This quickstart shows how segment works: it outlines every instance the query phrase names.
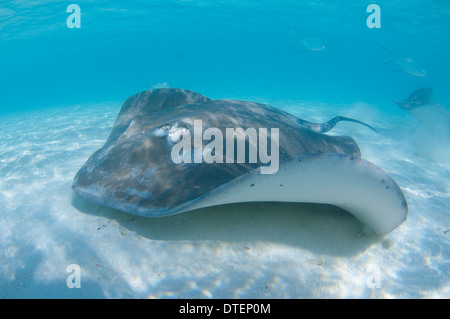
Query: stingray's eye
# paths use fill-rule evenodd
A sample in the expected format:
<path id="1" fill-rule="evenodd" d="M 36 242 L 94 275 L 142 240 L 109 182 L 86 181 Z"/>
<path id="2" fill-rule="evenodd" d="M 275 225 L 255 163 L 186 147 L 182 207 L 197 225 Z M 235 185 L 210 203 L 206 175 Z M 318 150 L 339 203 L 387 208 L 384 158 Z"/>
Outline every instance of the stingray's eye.
<path id="1" fill-rule="evenodd" d="M 184 127 L 180 127 L 174 128 L 172 127 L 168 135 L 168 136 L 172 142 L 178 142 L 182 140 L 182 138 L 189 133 L 189 131 L 188 129 Z"/>
<path id="2" fill-rule="evenodd" d="M 158 137 L 166 136 L 168 135 L 172 127 L 172 125 L 170 124 L 167 124 L 163 125 L 154 129 L 151 134 L 155 136 L 160 136 Z"/>
<path id="3" fill-rule="evenodd" d="M 190 125 L 182 122 L 175 122 L 170 125 L 167 125 L 168 129 L 167 135 L 170 141 L 175 143 L 181 141 L 182 138 L 186 135 L 190 133 L 189 126 Z"/>

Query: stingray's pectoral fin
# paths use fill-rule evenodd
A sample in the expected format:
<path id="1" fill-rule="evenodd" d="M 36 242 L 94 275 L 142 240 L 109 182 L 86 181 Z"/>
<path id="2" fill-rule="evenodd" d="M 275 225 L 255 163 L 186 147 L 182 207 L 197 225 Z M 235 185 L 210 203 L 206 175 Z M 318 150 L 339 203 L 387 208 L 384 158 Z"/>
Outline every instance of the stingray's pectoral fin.
<path id="1" fill-rule="evenodd" d="M 390 176 L 380 168 L 369 162 L 360 158 L 341 154 L 324 154 L 322 155 L 303 155 L 281 163 L 278 173 L 270 175 L 260 174 L 258 169 L 249 174 L 245 174 L 208 194 L 202 198 L 182 209 L 184 211 L 198 208 L 231 203 L 269 201 L 314 203 L 329 204 L 337 206 L 349 212 L 367 226 L 380 234 L 387 234 L 404 222 L 407 218 L 408 208 L 405 198 L 400 188 Z"/>

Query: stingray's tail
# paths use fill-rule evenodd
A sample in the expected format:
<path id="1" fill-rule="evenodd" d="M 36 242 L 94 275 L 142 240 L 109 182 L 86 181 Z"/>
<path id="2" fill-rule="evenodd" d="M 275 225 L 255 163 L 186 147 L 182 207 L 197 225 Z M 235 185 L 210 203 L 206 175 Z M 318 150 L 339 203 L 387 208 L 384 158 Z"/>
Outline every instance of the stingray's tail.
<path id="1" fill-rule="evenodd" d="M 342 121 L 346 121 L 358 123 L 363 125 L 369 128 L 378 133 L 376 129 L 369 125 L 365 123 L 358 120 L 353 119 L 341 116 L 337 116 L 326 122 L 322 123 L 312 123 L 307 121 L 301 120 L 300 125 L 313 131 L 319 133 L 325 133 L 329 131 L 335 127 L 338 122 Z"/>

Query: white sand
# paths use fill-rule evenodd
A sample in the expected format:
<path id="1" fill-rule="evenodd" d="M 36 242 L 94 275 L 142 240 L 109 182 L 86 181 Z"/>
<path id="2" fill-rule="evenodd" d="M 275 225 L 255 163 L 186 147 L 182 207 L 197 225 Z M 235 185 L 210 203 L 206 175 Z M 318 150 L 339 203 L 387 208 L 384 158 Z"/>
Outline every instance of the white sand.
<path id="1" fill-rule="evenodd" d="M 358 104 L 348 107 L 304 104 L 285 108 L 305 119 L 322 121 L 335 115 L 352 116 L 376 126 L 381 131 L 378 135 L 355 123 L 340 123 L 332 133 L 352 135 L 360 145 L 364 157 L 386 170 L 404 190 L 410 209 L 407 221 L 384 238 L 366 235 L 362 225 L 349 214 L 329 206 L 274 203 L 259 203 L 216 207 L 159 219 L 146 219 L 90 204 L 72 195 L 71 185 L 74 175 L 89 156 L 106 141 L 120 106 L 119 102 L 107 105 L 81 106 L 7 115 L 0 118 L 0 298 L 273 298 L 450 298 L 450 292 L 450 164 L 427 156 L 415 138 L 419 123 L 407 115 L 401 123 L 401 113 L 388 116 L 370 105 Z M 78 264 L 81 270 L 81 288 L 69 289 L 66 284 L 69 264 Z M 371 282 L 378 275 L 379 281 Z"/>

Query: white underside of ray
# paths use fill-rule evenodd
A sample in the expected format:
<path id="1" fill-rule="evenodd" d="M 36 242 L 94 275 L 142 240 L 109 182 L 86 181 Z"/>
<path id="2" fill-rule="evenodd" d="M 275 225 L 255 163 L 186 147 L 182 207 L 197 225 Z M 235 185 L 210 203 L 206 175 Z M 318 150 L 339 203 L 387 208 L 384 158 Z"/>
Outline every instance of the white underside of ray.
<path id="1" fill-rule="evenodd" d="M 258 169 L 254 172 L 240 177 L 181 210 L 186 211 L 194 209 L 232 203 L 264 201 L 318 203 L 335 205 L 349 212 L 366 225 L 378 233 L 383 234 L 390 232 L 398 226 L 406 219 L 408 208 L 402 192 L 394 180 L 381 169 L 371 163 L 360 158 L 343 155 L 331 154 L 332 155 L 309 156 L 303 156 L 282 164 L 278 172 L 272 175 L 261 175 Z"/>

